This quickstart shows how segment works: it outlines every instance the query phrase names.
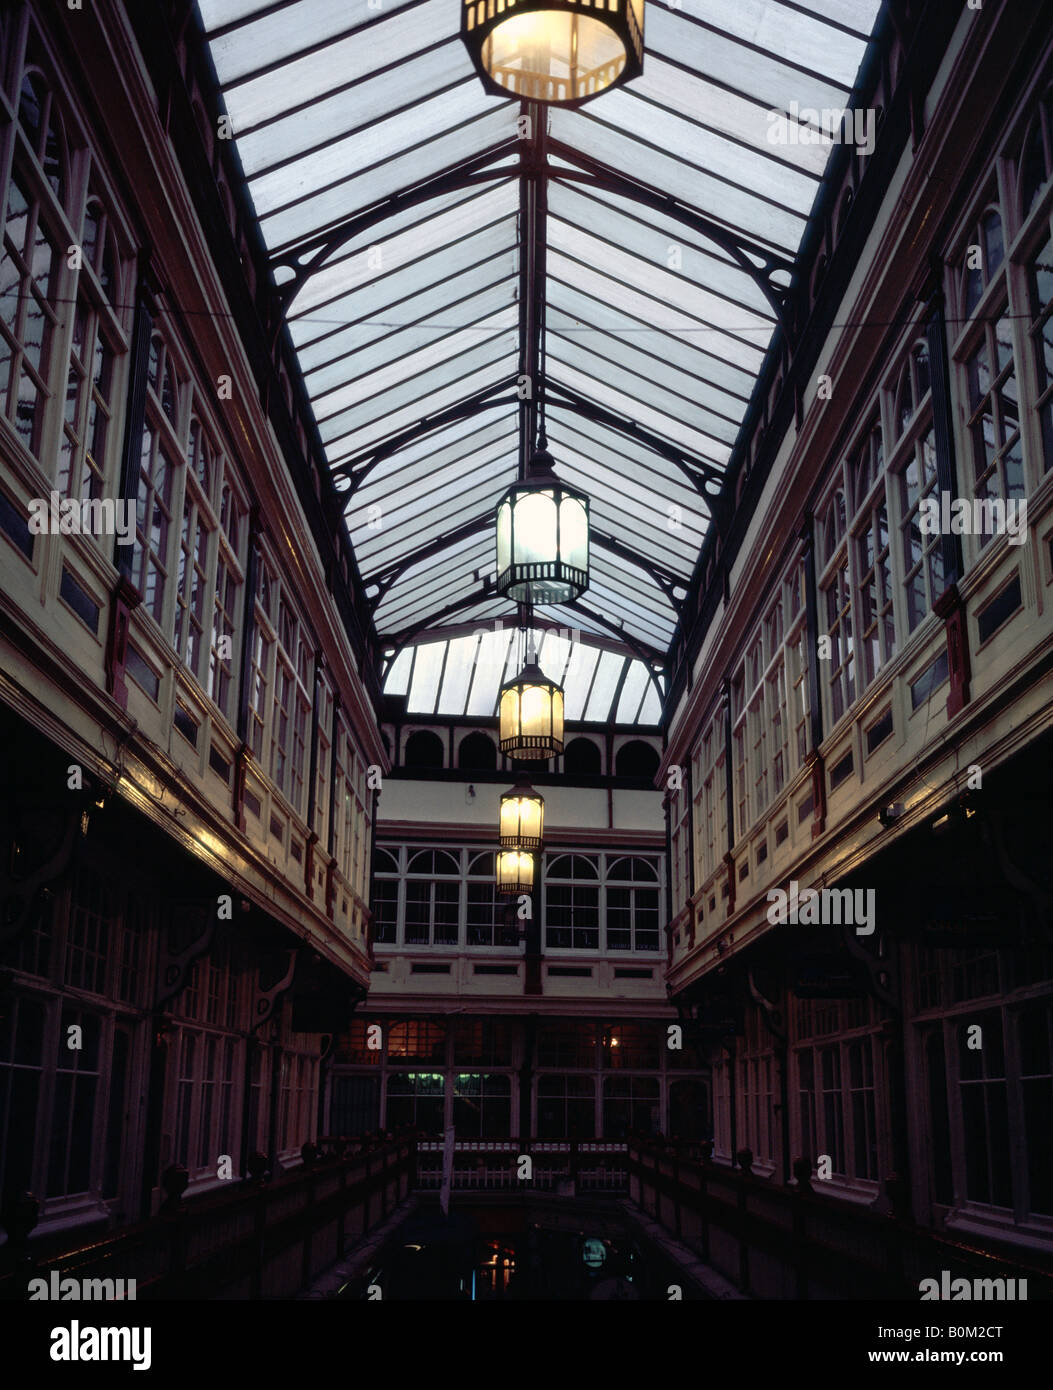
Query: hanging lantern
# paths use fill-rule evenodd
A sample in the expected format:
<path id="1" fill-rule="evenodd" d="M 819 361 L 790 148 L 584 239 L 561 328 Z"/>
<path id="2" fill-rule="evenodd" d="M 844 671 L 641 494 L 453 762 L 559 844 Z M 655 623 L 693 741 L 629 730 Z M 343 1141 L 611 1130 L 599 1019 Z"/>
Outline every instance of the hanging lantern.
<path id="1" fill-rule="evenodd" d="M 544 800 L 531 786 L 526 776 L 521 776 L 514 787 L 502 795 L 500 810 L 500 844 L 502 848 L 534 851 L 542 847 Z"/>
<path id="2" fill-rule="evenodd" d="M 531 459 L 526 478 L 513 484 L 499 502 L 497 513 L 497 593 L 516 602 L 535 605 L 567 603 L 588 589 L 589 543 L 588 497 L 560 481 L 555 473 L 553 459 L 546 450 L 538 450 Z"/>
<path id="3" fill-rule="evenodd" d="M 462 38 L 486 90 L 494 95 L 513 94 L 527 100 L 552 103 L 583 103 L 618 83 L 623 83 L 641 74 L 643 67 L 644 0 L 610 0 L 592 5 L 589 0 L 462 0 Z"/>
<path id="4" fill-rule="evenodd" d="M 506 894 L 517 894 L 533 892 L 535 869 L 535 856 L 531 852 L 518 849 L 501 849 L 497 855 L 497 891 Z"/>
<path id="5" fill-rule="evenodd" d="M 501 687 L 499 694 L 499 745 L 502 752 L 512 757 L 527 760 L 546 760 L 562 754 L 564 742 L 564 694 L 562 686 L 548 679 L 534 661 L 528 660 L 519 675 Z"/>

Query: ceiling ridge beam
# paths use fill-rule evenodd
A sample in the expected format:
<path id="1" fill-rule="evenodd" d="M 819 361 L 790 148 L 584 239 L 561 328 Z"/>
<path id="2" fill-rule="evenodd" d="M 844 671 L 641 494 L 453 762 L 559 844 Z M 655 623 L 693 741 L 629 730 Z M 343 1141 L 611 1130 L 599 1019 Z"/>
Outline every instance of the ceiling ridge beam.
<path id="1" fill-rule="evenodd" d="M 714 482 L 722 488 L 725 475 L 723 470 L 655 434 L 637 422 L 599 405 L 577 392 L 556 382 L 550 382 L 548 388 L 558 396 L 550 404 L 571 410 L 636 440 L 679 467 L 692 482 L 698 492 L 711 498 L 717 494 L 706 491 L 705 482 Z"/>
<path id="2" fill-rule="evenodd" d="M 736 235 L 733 231 L 673 196 L 615 171 L 557 140 L 550 141 L 552 152 L 577 167 L 551 171 L 552 178 L 595 185 L 624 198 L 647 206 L 710 239 L 728 253 L 739 267 L 754 280 L 771 306 L 780 324 L 787 332 L 791 327 L 787 305 L 788 288 L 774 285 L 770 278 L 777 270 L 793 276 L 796 269 L 794 261 L 748 238 Z M 759 267 L 751 257 L 761 260 Z"/>
<path id="3" fill-rule="evenodd" d="M 666 596 L 673 607 L 679 609 L 682 600 L 673 597 L 673 589 L 678 587 L 686 591 L 687 579 L 676 575 L 644 557 L 631 547 L 600 531 L 590 524 L 590 539 L 600 547 L 623 558 L 642 569 L 656 584 Z"/>
<path id="4" fill-rule="evenodd" d="M 281 249 L 271 257 L 271 268 L 288 267 L 294 276 L 279 287 L 282 308 L 285 313 L 309 277 L 319 270 L 336 250 L 354 237 L 406 209 L 442 196 L 447 193 L 489 181 L 517 177 L 517 168 L 491 169 L 487 166 L 517 150 L 518 141 L 506 140 L 415 185 L 390 195 L 377 203 L 295 244 Z"/>
<path id="5" fill-rule="evenodd" d="M 378 464 L 420 437 L 482 410 L 508 404 L 518 404 L 520 396 L 494 398 L 494 393 L 514 384 L 515 377 L 507 377 L 481 392 L 466 398 L 430 416 L 423 417 L 416 424 L 352 457 L 332 466 L 330 471 L 333 477 L 348 476 L 351 481 L 351 492 L 355 491 L 367 475 Z"/>
<path id="6" fill-rule="evenodd" d="M 365 581 L 368 587 L 374 584 L 381 585 L 385 590 L 409 567 L 438 553 L 442 550 L 480 532 L 494 520 L 492 511 L 475 517 L 428 543 L 419 547 L 378 573 L 370 576 Z"/>

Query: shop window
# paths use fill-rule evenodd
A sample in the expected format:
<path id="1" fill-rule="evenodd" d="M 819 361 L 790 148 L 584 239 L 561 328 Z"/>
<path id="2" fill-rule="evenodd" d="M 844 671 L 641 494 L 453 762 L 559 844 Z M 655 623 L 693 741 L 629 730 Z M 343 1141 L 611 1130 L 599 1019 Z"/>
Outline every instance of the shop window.
<path id="1" fill-rule="evenodd" d="M 620 1076 L 605 1078 L 604 1083 L 603 1110 L 603 1138 L 623 1140 L 633 1133 L 652 1134 L 659 1132 L 659 1084 L 657 1078 Z"/>
<path id="2" fill-rule="evenodd" d="M 539 1075 L 537 1082 L 537 1134 L 540 1139 L 590 1139 L 595 1137 L 595 1082 L 593 1076 Z"/>

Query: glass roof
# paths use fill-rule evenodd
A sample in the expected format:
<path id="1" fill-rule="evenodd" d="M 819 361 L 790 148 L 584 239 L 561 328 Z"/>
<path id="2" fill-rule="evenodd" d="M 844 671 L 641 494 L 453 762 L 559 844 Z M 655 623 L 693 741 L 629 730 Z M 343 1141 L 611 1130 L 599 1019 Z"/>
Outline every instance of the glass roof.
<path id="1" fill-rule="evenodd" d="M 416 716 L 492 718 L 496 707 L 499 687 L 517 674 L 523 662 L 523 636 L 515 629 L 499 630 L 480 626 L 477 630 L 448 638 L 405 645 L 392 662 L 385 682 L 385 694 L 407 697 L 407 712 Z M 644 661 L 580 641 L 576 632 L 536 629 L 533 634 L 538 663 L 549 677 L 565 685 L 565 718 L 570 722 L 591 722 L 658 725 L 665 682 Z"/>
<path id="2" fill-rule="evenodd" d="M 431 641 L 447 628 L 508 617 L 511 605 L 495 596 L 493 510 L 519 469 L 521 411 L 516 392 L 527 309 L 523 192 L 527 179 L 518 100 L 487 95 L 460 40 L 456 0 L 268 0 L 198 0 L 222 93 L 334 479 L 346 495 L 346 518 L 381 640 L 400 652 L 386 688 L 414 661 L 406 644 L 420 639 L 444 670 L 474 637 Z M 631 679 L 615 675 L 621 701 L 658 699 L 646 670 L 666 654 L 699 549 L 789 286 L 831 151 L 827 143 L 771 143 L 774 115 L 848 107 L 880 0 L 696 0 L 674 7 L 646 4 L 644 75 L 576 109 L 549 107 L 544 151 L 546 186 L 542 351 L 547 439 L 561 476 L 589 493 L 593 522 L 590 588 L 574 607 L 538 610 L 545 621 L 622 643 Z M 474 700 L 465 674 L 432 682 L 422 700 Z M 571 662 L 574 681 L 591 682 L 595 673 Z M 425 678 L 413 668 L 410 696 Z"/>

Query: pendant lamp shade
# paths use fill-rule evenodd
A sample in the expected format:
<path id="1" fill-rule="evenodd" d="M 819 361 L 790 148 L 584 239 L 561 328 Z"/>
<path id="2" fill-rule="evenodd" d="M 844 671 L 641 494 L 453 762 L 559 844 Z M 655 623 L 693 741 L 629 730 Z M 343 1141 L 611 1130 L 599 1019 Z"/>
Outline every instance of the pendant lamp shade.
<path id="1" fill-rule="evenodd" d="M 497 855 L 497 889 L 499 893 L 512 894 L 532 893 L 534 885 L 536 857 L 532 852 L 515 849 L 501 849 Z"/>
<path id="2" fill-rule="evenodd" d="M 515 602 L 534 605 L 567 603 L 587 590 L 589 579 L 589 502 L 586 496 L 558 479 L 550 453 L 541 449 L 534 454 L 525 478 L 513 484 L 499 501 L 497 513 L 497 593 Z"/>
<path id="3" fill-rule="evenodd" d="M 562 687 L 545 676 L 538 665 L 531 661 L 526 664 L 518 676 L 501 687 L 498 704 L 500 750 L 511 757 L 528 760 L 546 760 L 562 754 L 564 743 L 564 693 Z"/>
<path id="4" fill-rule="evenodd" d="M 558 104 L 581 104 L 613 86 L 639 76 L 643 67 L 644 0 L 502 0 L 462 0 L 462 38 L 486 90 L 495 95 L 515 95 L 528 100 Z"/>
<path id="5" fill-rule="evenodd" d="M 528 779 L 521 776 L 513 788 L 502 795 L 500 809 L 500 844 L 502 848 L 535 851 L 541 849 L 543 833 L 544 800 L 532 787 Z"/>

